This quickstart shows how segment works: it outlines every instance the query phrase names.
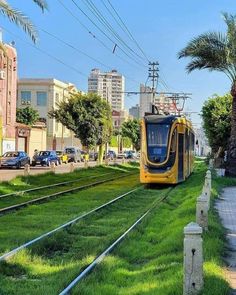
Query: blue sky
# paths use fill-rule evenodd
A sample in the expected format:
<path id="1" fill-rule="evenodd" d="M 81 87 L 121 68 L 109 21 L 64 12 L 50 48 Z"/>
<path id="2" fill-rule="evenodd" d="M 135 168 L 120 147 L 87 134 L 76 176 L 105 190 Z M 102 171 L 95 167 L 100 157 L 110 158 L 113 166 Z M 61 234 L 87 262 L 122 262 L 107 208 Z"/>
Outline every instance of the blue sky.
<path id="1" fill-rule="evenodd" d="M 179 1 L 173 0 L 162 1 L 158 0 L 110 0 L 150 60 L 159 61 L 161 78 L 168 86 L 168 90 L 159 82 L 158 91 L 183 91 L 193 93 L 192 98 L 186 105 L 187 110 L 199 112 L 205 99 L 215 93 L 224 94 L 230 89 L 230 83 L 222 73 L 210 73 L 206 71 L 197 71 L 187 75 L 185 69 L 188 60 L 177 60 L 177 52 L 183 48 L 190 39 L 204 32 L 211 31 L 225 31 L 225 26 L 221 16 L 221 12 L 236 13 L 236 0 L 183 0 Z M 104 37 L 75 6 L 71 0 L 61 0 L 87 27 L 109 47 L 110 51 L 101 46 L 61 5 L 57 0 L 48 0 L 49 11 L 43 14 L 30 0 L 8 0 L 11 5 L 25 12 L 39 29 L 39 39 L 37 43 L 38 47 L 82 73 L 80 74 L 72 69 L 59 63 L 28 45 L 25 41 L 32 44 L 30 38 L 14 25 L 10 23 L 1 15 L 1 26 L 17 36 L 11 34 L 3 29 L 5 43 L 15 40 L 18 53 L 19 77 L 54 77 L 61 80 L 75 83 L 80 90 L 87 91 L 87 77 L 92 68 L 97 67 L 105 71 L 115 68 L 126 77 L 126 91 L 138 91 L 140 82 L 146 82 L 148 67 L 141 67 L 133 65 L 133 61 L 129 60 L 130 63 L 123 62 L 112 53 L 113 44 Z M 118 27 L 105 9 L 101 0 L 93 0 L 94 4 L 100 9 L 113 27 L 131 47 L 138 51 L 135 46 Z M 56 41 L 40 30 L 41 28 L 55 35 L 108 66 L 103 66 Z M 127 108 L 138 103 L 139 96 L 125 97 L 125 104 Z M 88 10 L 82 0 L 76 0 L 77 4 L 94 19 L 93 15 Z M 195 113 L 192 117 L 194 123 L 199 123 L 200 119 Z M 127 58 L 118 48 L 116 52 L 127 60 Z M 101 25 L 95 20 L 97 24 Z"/>

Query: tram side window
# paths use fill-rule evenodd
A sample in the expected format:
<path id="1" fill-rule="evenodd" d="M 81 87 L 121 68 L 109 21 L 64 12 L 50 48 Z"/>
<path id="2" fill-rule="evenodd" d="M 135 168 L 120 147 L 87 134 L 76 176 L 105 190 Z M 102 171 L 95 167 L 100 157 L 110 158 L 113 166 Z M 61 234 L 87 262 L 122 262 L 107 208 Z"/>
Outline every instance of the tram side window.
<path id="1" fill-rule="evenodd" d="M 170 125 L 160 124 L 147 124 L 147 136 L 148 156 L 149 160 L 153 162 L 158 163 L 162 162 L 166 159 L 167 153 L 168 137 Z"/>
<path id="2" fill-rule="evenodd" d="M 170 153 L 175 153 L 176 151 L 176 147 L 177 143 L 176 145 L 177 139 L 177 133 L 176 128 L 172 134 L 171 144 L 170 149 Z"/>

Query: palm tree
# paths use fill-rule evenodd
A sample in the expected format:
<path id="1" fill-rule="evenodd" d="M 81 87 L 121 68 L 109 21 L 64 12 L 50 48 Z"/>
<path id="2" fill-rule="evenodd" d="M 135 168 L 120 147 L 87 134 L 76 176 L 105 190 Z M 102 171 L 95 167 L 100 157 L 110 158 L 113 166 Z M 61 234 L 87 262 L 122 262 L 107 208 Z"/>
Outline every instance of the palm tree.
<path id="1" fill-rule="evenodd" d="M 188 57 L 192 58 L 186 67 L 188 73 L 189 73 L 196 69 L 207 69 L 210 71 L 216 71 L 224 73 L 231 81 L 231 94 L 233 98 L 232 104 L 231 125 L 231 133 L 228 146 L 228 152 L 227 171 L 228 175 L 236 176 L 236 15 L 231 15 L 223 12 L 223 18 L 227 26 L 227 33 L 211 32 L 205 33 L 191 40 L 184 49 L 181 50 L 178 54 L 179 58 Z"/>
<path id="2" fill-rule="evenodd" d="M 25 32 L 30 36 L 34 43 L 36 42 L 37 38 L 37 32 L 34 26 L 28 17 L 23 14 L 22 12 L 17 9 L 12 8 L 7 2 L 6 0 L 0 0 L 0 13 L 5 16 L 12 22 L 22 27 Z M 33 2 L 41 8 L 42 12 L 43 12 L 48 8 L 46 0 L 33 0 Z M 1 45 L 2 50 L 3 46 Z"/>

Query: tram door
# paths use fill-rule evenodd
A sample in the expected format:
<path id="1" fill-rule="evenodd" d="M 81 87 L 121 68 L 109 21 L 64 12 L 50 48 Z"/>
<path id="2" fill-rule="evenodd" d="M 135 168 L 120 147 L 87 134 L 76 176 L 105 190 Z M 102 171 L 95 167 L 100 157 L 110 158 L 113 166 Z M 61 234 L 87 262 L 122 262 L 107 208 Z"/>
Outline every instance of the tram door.
<path id="1" fill-rule="evenodd" d="M 183 181 L 184 179 L 184 134 L 179 133 L 178 136 L 178 182 Z"/>

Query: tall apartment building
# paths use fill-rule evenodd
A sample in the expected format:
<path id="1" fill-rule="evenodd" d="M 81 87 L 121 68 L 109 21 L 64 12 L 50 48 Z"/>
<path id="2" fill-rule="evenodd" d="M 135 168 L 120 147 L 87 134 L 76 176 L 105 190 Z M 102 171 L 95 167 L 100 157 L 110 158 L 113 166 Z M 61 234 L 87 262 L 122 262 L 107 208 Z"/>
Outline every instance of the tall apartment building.
<path id="1" fill-rule="evenodd" d="M 129 115 L 133 117 L 134 118 L 139 119 L 140 113 L 140 108 L 139 104 L 135 104 L 137 105 L 131 107 L 129 110 Z"/>
<path id="2" fill-rule="evenodd" d="M 69 97 L 70 92 L 77 91 L 76 87 L 72 84 L 63 82 L 53 78 L 49 79 L 40 79 L 29 78 L 25 79 L 20 79 L 18 82 L 18 89 L 17 108 L 23 108 L 27 106 L 30 106 L 38 111 L 40 116 L 40 120 L 46 122 L 47 130 L 47 149 L 59 149 L 63 150 L 65 146 L 80 145 L 79 139 L 75 138 L 73 132 L 69 131 L 66 127 L 59 123 L 54 119 L 48 117 L 48 112 L 53 109 L 57 107 L 57 103 L 63 99 Z"/>
<path id="3" fill-rule="evenodd" d="M 153 99 L 152 89 L 148 86 L 141 84 L 140 87 L 140 119 L 144 116 L 146 112 L 151 112 L 152 110 L 152 104 L 156 105 L 159 111 L 165 113 L 176 114 L 176 109 L 171 99 L 167 97 L 163 94 L 155 95 L 154 99 L 154 103 Z"/>
<path id="4" fill-rule="evenodd" d="M 4 44 L 6 53 L 0 52 L 0 154 L 10 150 L 15 150 L 15 134 L 16 112 L 16 108 L 17 86 L 17 54 L 16 50 L 12 45 Z M 2 43 L 2 37 L 0 31 L 0 40 Z"/>
<path id="5" fill-rule="evenodd" d="M 88 79 L 88 92 L 91 93 L 97 93 L 105 100 L 111 104 L 112 110 L 119 111 L 125 110 L 124 109 L 124 99 L 125 81 L 124 77 L 115 70 L 113 70 L 110 72 L 102 72 L 98 69 L 93 69 L 90 74 L 89 78 Z"/>

